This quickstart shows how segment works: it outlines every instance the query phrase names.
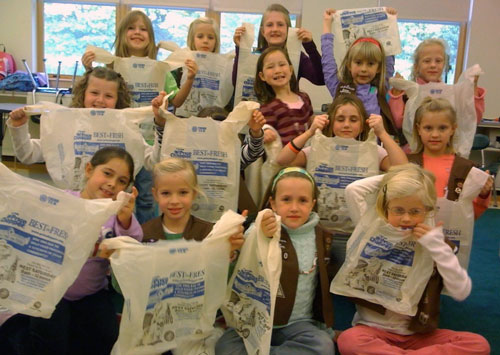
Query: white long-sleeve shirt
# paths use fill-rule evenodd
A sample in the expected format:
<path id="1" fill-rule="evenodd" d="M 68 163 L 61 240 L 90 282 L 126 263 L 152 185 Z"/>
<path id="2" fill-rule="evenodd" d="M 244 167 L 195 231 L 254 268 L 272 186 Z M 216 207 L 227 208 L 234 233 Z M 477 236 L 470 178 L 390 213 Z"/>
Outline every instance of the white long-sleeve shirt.
<path id="1" fill-rule="evenodd" d="M 458 259 L 451 248 L 445 242 L 442 227 L 436 227 L 417 240 L 430 254 L 437 267 L 439 273 L 443 279 L 444 286 L 450 295 L 455 299 L 459 301 L 463 300 L 470 294 L 472 285 L 471 280 L 467 273 L 467 271 L 460 266 Z M 375 201 L 383 175 L 380 175 L 358 180 L 347 186 L 345 195 L 349 211 L 352 219 L 355 223 L 359 223 L 362 215 L 363 216 L 367 213 L 373 213 L 375 209 Z M 387 310 L 384 316 L 365 307 L 357 305 L 357 312 L 353 320 L 353 325 L 362 324 L 379 328 L 394 333 L 405 335 L 413 334 L 408 329 L 411 317 Z"/>
<path id="2" fill-rule="evenodd" d="M 41 140 L 39 139 L 32 139 L 29 131 L 28 122 L 18 127 L 14 127 L 11 122 L 11 118 L 6 122 L 10 132 L 14 153 L 17 159 L 24 164 L 31 164 L 44 162 L 44 158 L 42 153 Z M 151 170 L 156 163 L 160 161 L 160 155 L 161 145 L 155 132 L 156 138 L 153 146 L 151 146 L 143 139 L 145 149 L 144 158 L 144 166 L 147 170 Z"/>

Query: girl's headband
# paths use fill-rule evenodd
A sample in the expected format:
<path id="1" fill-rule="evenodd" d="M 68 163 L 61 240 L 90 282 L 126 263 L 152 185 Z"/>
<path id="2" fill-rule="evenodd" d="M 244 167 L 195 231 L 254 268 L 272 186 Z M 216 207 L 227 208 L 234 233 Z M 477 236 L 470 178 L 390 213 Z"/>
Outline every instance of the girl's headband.
<path id="1" fill-rule="evenodd" d="M 356 40 L 355 41 L 352 46 L 356 45 L 357 43 L 364 42 L 368 42 L 372 43 L 376 45 L 380 48 L 382 48 L 381 47 L 380 43 L 376 40 L 372 38 L 367 37 L 363 37 Z"/>
<path id="2" fill-rule="evenodd" d="M 296 172 L 300 173 L 304 175 L 310 180 L 313 185 L 313 187 L 315 186 L 315 182 L 313 178 L 305 169 L 298 167 L 288 167 L 281 170 L 274 179 L 273 182 L 272 186 L 271 191 L 274 191 L 278 180 L 284 175 L 288 173 L 295 172 Z"/>

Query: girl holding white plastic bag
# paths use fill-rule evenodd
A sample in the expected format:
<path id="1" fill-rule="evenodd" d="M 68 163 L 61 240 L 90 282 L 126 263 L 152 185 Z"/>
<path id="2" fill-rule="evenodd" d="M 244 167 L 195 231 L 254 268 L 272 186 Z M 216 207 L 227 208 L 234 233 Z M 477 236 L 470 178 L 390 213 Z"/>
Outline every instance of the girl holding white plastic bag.
<path id="1" fill-rule="evenodd" d="M 453 142 L 457 127 L 457 117 L 456 112 L 447 100 L 439 98 L 435 99 L 427 97 L 416 111 L 413 130 L 417 146 L 415 153 L 407 155 L 409 160 L 432 172 L 436 177 L 435 187 L 438 199 L 439 211 L 438 218 L 445 222 L 445 230 L 452 232 L 459 228 L 462 233 L 450 233 L 449 238 L 458 245 L 459 258 L 463 267 L 467 268 L 472 238 L 474 219 L 478 218 L 489 207 L 493 178 L 487 175 L 489 171 L 483 172 L 474 167 L 474 162 L 459 156 L 455 152 Z M 472 194 L 464 188 L 469 185 L 464 183 L 469 178 L 477 177 L 475 191 L 464 207 L 454 208 L 454 201 L 460 201 L 462 195 Z M 457 217 L 456 221 L 462 225 L 450 225 L 450 217 Z M 447 219 L 444 215 L 451 215 Z"/>
<path id="2" fill-rule="evenodd" d="M 8 331 L 14 339 L 14 334 L 21 334 L 21 341 L 16 345 L 21 353 L 54 354 L 78 353 L 87 354 L 108 354 L 118 336 L 118 324 L 114 307 L 107 289 L 108 281 L 109 264 L 107 252 L 99 250 L 99 244 L 103 239 L 126 235 L 142 241 L 142 230 L 133 213 L 137 190 L 133 188 L 133 192 L 129 201 L 116 215 L 111 217 L 102 227 L 100 237 L 92 254 L 84 265 L 75 281 L 69 288 L 49 319 L 17 315 L 8 320 L 2 327 L 2 331 Z M 82 191 L 67 191 L 72 195 L 87 199 L 108 198 L 115 199 L 118 193 L 127 189 L 133 181 L 134 163 L 129 153 L 119 147 L 107 147 L 97 151 L 85 168 L 86 184 Z"/>
<path id="3" fill-rule="evenodd" d="M 125 82 L 121 75 L 110 69 L 103 67 L 98 67 L 86 72 L 82 79 L 75 86 L 71 107 L 76 108 L 90 108 L 123 109 L 130 106 L 130 96 Z M 44 161 L 40 139 L 30 139 L 27 122 L 28 118 L 23 107 L 10 112 L 10 118 L 7 122 L 12 138 L 14 152 L 17 158 L 22 162 L 26 164 L 30 164 Z M 162 127 L 155 124 L 156 138 L 152 147 L 143 140 L 144 150 L 144 162 L 146 166 L 151 168 L 159 159 L 160 155 L 161 138 L 158 138 L 158 133 L 161 137 Z M 150 207 L 137 207 L 138 210 L 144 209 L 146 212 L 145 220 L 149 219 L 148 212 L 152 207 L 152 201 Z M 139 189 L 139 194 L 144 192 Z"/>
<path id="4" fill-rule="evenodd" d="M 326 137 L 336 137 L 347 140 L 338 140 L 338 145 L 348 148 L 347 144 L 355 144 L 357 140 L 369 143 L 367 139 L 370 128 L 383 144 L 383 148 L 375 143 L 372 137 L 373 149 L 370 147 L 357 151 L 356 154 L 364 154 L 364 157 L 355 156 L 351 159 L 362 165 L 362 169 L 366 168 L 367 172 L 359 175 L 368 176 L 378 174 L 378 170 L 385 171 L 391 166 L 409 162 L 404 153 L 398 145 L 389 135 L 386 131 L 381 116 L 373 114 L 368 116 L 363 104 L 357 96 L 350 94 L 345 94 L 337 97 L 330 106 L 327 115 L 316 116 L 310 128 L 302 134 L 290 141 L 281 151 L 277 159 L 278 164 L 304 167 L 308 166 L 309 171 L 315 175 L 317 167 L 314 162 L 308 163 L 308 157 L 315 158 L 316 153 L 312 152 L 313 146 L 304 148 L 307 141 L 314 136 L 316 130 L 321 129 Z M 340 268 L 345 258 L 346 243 L 354 228 L 350 220 L 344 201 L 343 189 L 334 188 L 335 194 L 323 193 L 319 201 L 320 217 L 330 221 L 333 216 L 330 211 L 337 210 L 335 222 L 325 224 L 329 230 L 336 233 L 333 252 L 335 257 L 332 263 Z M 332 179 L 354 179 L 359 177 L 350 176 L 340 170 Z M 327 166 L 350 165 L 344 161 L 331 160 Z M 313 138 L 312 145 L 322 144 L 320 140 Z M 337 156 L 346 158 L 347 154 L 338 151 Z M 336 150 L 329 155 L 334 159 Z M 335 200 L 329 196 L 336 196 Z M 320 176 L 326 174 L 319 172 Z"/>
<path id="5" fill-rule="evenodd" d="M 156 164 L 153 170 L 154 185 L 153 186 L 153 196 L 158 204 L 161 216 L 151 220 L 142 225 L 145 241 L 152 242 L 159 240 L 170 240 L 181 239 L 201 241 L 207 236 L 212 229 L 213 223 L 197 218 L 191 214 L 191 208 L 196 195 L 202 192 L 198 184 L 195 168 L 190 161 L 177 158 L 167 158 Z M 235 260 L 244 241 L 243 236 L 243 227 L 241 227 L 241 231 L 230 237 L 231 247 L 231 261 Z M 246 211 L 242 214 L 246 217 Z"/>
<path id="6" fill-rule="evenodd" d="M 263 51 L 269 47 L 273 47 L 286 48 L 286 44 L 288 29 L 292 27 L 289 12 L 282 4 L 273 4 L 268 6 L 263 14 L 259 30 L 258 45 L 258 51 Z M 297 32 L 298 37 L 306 51 L 307 55 L 302 52 L 300 54 L 300 60 L 299 67 L 294 69 L 297 71 L 297 80 L 303 77 L 316 85 L 324 85 L 323 75 L 321 63 L 321 57 L 313 41 L 311 32 L 306 29 L 302 28 Z M 244 25 L 236 28 L 233 38 L 235 45 L 236 56 L 234 61 L 233 72 L 233 85 L 236 85 L 240 39 L 245 30 Z"/>
<path id="7" fill-rule="evenodd" d="M 355 231 L 356 240 L 350 240 L 348 255 L 346 261 L 332 283 L 330 291 L 355 297 L 357 312 L 353 320 L 354 327 L 342 332 L 337 341 L 341 354 L 404 354 L 410 351 L 423 354 L 468 353 L 489 354 L 489 344 L 482 336 L 472 333 L 437 329 L 439 310 L 439 297 L 442 286 L 441 277 L 447 291 L 457 300 L 464 300 L 471 292 L 471 281 L 466 271 L 460 265 L 452 249 L 444 240 L 442 226 L 432 227 L 436 200 L 433 175 L 412 163 L 391 168 L 388 173 L 356 181 L 347 187 L 346 194 L 352 219 L 358 224 Z M 437 273 L 433 271 L 432 262 L 437 268 Z"/>
<path id="8" fill-rule="evenodd" d="M 133 56 L 140 57 L 146 57 L 155 60 L 157 55 L 157 51 L 152 23 L 148 16 L 138 10 L 128 12 L 119 25 L 114 43 L 115 51 L 115 55 L 119 57 L 129 57 Z M 169 93 L 173 92 L 170 102 L 175 107 L 181 106 L 189 93 L 191 89 L 197 69 L 197 65 L 193 60 L 187 59 L 185 63 L 189 73 L 187 81 L 178 89 L 175 79 L 169 71 L 165 79 L 165 85 L 164 90 Z M 95 53 L 92 51 L 86 51 L 82 57 L 82 62 L 86 69 L 91 69 L 93 60 L 95 59 Z"/>
<path id="9" fill-rule="evenodd" d="M 316 202 L 318 191 L 313 178 L 307 171 L 301 168 L 292 167 L 280 170 L 272 181 L 267 194 L 269 203 L 275 213 L 281 217 L 282 233 L 280 243 L 282 250 L 282 270 L 276 299 L 271 344 L 271 354 L 303 354 L 307 352 L 322 354 L 333 354 L 333 341 L 329 334 L 317 327 L 314 321 L 318 320 L 330 328 L 333 324 L 333 304 L 328 292 L 329 278 L 327 268 L 330 245 L 332 241 L 331 236 L 318 226 L 319 218 L 313 210 Z M 245 354 L 245 345 L 243 340 L 234 328 L 228 328 L 216 345 L 216 354 Z M 261 229 L 266 236 L 272 236 L 278 227 L 275 215 L 269 212 L 262 218 Z M 247 233 L 251 233 L 251 226 Z"/>
<path id="10" fill-rule="evenodd" d="M 420 86 L 432 82 L 442 82 L 443 71 L 447 65 L 449 60 L 449 56 L 446 52 L 446 44 L 442 39 L 434 38 L 428 38 L 421 42 L 416 48 L 413 56 L 414 61 L 410 80 L 415 80 Z M 397 89 L 393 87 L 389 92 L 389 105 L 395 123 L 398 128 L 401 128 L 403 124 L 403 118 L 406 102 L 404 99 L 405 92 Z M 486 90 L 476 85 L 480 76 L 476 76 L 474 82 L 474 103 L 478 124 L 483 116 L 485 105 L 484 101 Z M 403 78 L 400 74 L 396 72 L 395 78 Z"/>

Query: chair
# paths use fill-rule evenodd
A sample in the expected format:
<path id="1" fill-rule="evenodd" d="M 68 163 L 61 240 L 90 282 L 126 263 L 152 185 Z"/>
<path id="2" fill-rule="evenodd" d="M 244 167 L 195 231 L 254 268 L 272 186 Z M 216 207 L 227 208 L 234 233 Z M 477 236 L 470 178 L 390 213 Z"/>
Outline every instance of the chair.
<path id="1" fill-rule="evenodd" d="M 493 189 L 494 207 L 498 207 L 496 186 L 495 184 L 496 176 L 500 167 L 500 161 L 489 164 L 486 167 L 485 158 L 485 149 L 490 146 L 490 142 L 489 137 L 483 134 L 476 134 L 473 141 L 472 150 L 480 150 L 481 154 L 481 164 L 480 169 L 484 171 L 489 170 L 493 178 Z"/>

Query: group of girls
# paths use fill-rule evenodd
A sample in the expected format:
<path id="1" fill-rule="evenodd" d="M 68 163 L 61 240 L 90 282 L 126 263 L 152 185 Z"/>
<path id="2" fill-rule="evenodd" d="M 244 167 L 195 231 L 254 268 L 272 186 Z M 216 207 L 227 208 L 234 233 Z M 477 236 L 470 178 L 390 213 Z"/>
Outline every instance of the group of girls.
<path id="1" fill-rule="evenodd" d="M 453 154 L 452 138 L 457 128 L 455 111 L 445 99 L 426 99 L 417 111 L 414 128 L 419 144 L 416 153 L 407 157 L 400 146 L 405 144 L 401 131 L 404 93 L 389 89 L 387 79 L 394 74 L 394 58 L 385 56 L 383 46 L 374 38 L 360 38 L 351 45 L 338 71 L 333 54 L 333 37 L 331 27 L 335 10 L 329 8 L 323 14 L 322 56 L 318 52 L 309 31 L 301 28 L 297 33 L 308 55 L 301 53 L 299 68 L 293 68 L 286 52 L 286 41 L 290 20 L 288 12 L 283 6 L 274 3 L 264 12 L 259 33 L 258 47 L 261 52 L 256 69 L 255 92 L 261 103 L 261 109 L 253 113 L 247 150 L 242 153 L 242 161 L 248 164 L 263 154 L 262 144 L 279 139 L 284 146 L 277 159 L 280 164 L 293 166 L 280 170 L 271 182 L 263 204 L 275 213 L 267 213 L 261 226 L 265 235 L 272 236 L 278 227 L 276 216 L 281 216 L 283 273 L 280 280 L 282 294 L 277 301 L 271 345 L 273 354 L 334 354 L 333 333 L 318 327 L 314 321 L 322 322 L 330 329 L 333 325 L 333 310 L 329 290 L 329 256 L 336 234 L 321 228 L 317 212 L 318 189 L 312 175 L 305 169 L 310 149 L 305 145 L 318 128 L 326 135 L 364 141 L 371 128 L 384 147 L 377 146 L 378 165 L 381 171 L 389 171 L 383 178 L 360 180 L 346 190 L 360 201 L 368 188 L 378 192 L 377 210 L 380 218 L 392 227 L 410 229 L 412 237 L 430 253 L 449 293 L 457 299 L 465 299 L 471 291 L 471 281 L 450 248 L 445 245 L 441 229 L 429 227 L 425 222 L 435 210 L 437 198 L 449 191 L 450 172 L 455 164 L 466 166 L 465 175 L 472 167 L 471 163 Z M 87 261 L 74 284 L 69 288 L 49 320 L 17 315 L 8 320 L 0 329 L 0 343 L 12 353 L 108 354 L 117 337 L 118 325 L 107 291 L 108 253 L 97 250 Z M 190 214 L 195 196 L 201 193 L 193 164 L 180 159 L 169 158 L 156 164 L 146 183 L 132 190 L 133 199 L 105 224 L 101 238 L 128 235 L 138 240 L 204 239 L 213 225 Z M 353 328 L 335 336 L 341 353 L 392 354 L 414 350 L 418 353 L 489 353 L 489 346 L 485 338 L 471 333 L 430 329 L 426 334 L 415 333 L 410 326 L 410 318 L 390 311 L 375 315 L 371 309 L 358 305 Z M 84 198 L 115 198 L 118 192 L 127 190 L 134 180 L 132 157 L 120 148 L 105 148 L 95 153 L 85 170 L 86 184 L 81 192 L 69 192 Z M 130 99 L 124 79 L 109 68 L 91 67 L 96 55 L 89 51 L 81 59 L 88 70 L 74 91 L 71 107 L 120 109 L 130 106 Z M 116 55 L 156 58 L 157 52 L 151 20 L 140 11 L 131 11 L 119 25 L 115 43 Z M 188 75 L 179 89 L 171 73 L 167 74 L 165 91 L 152 101 L 156 137 L 153 148 L 146 151 L 153 161 L 162 142 L 164 119 L 158 112 L 166 92 L 174 92 L 168 102 L 175 107 L 182 105 L 192 86 L 197 70 L 196 62 L 188 60 L 185 64 Z M 446 58 L 444 43 L 438 40 L 427 40 L 416 49 L 413 76 L 418 83 L 440 81 Z M 27 129 L 27 117 L 21 109 L 11 113 L 8 123 L 18 158 L 29 163 L 42 161 L 40 141 L 30 139 Z M 203 18 L 194 21 L 189 28 L 188 45 L 192 50 L 218 52 L 219 38 L 214 20 Z M 310 96 L 299 90 L 298 81 L 302 76 L 317 85 L 326 85 L 334 99 L 327 114 L 314 116 Z M 233 329 L 228 329 L 216 345 L 216 354 L 244 353 L 243 341 Z M 149 192 L 158 205 L 160 216 L 153 218 L 152 203 L 146 203 L 147 215 L 137 221 L 132 212 L 135 200 Z M 492 182 L 489 178 L 475 202 L 479 214 L 487 208 Z M 236 259 L 244 239 L 241 231 L 231 237 L 231 260 Z M 235 29 L 236 60 L 233 69 L 233 82 L 236 82 L 239 45 L 245 27 Z M 484 89 L 476 87 L 475 96 L 478 118 L 484 110 Z M 352 217 L 355 223 L 363 212 L 361 207 Z M 421 166 L 406 164 L 409 160 Z"/>

